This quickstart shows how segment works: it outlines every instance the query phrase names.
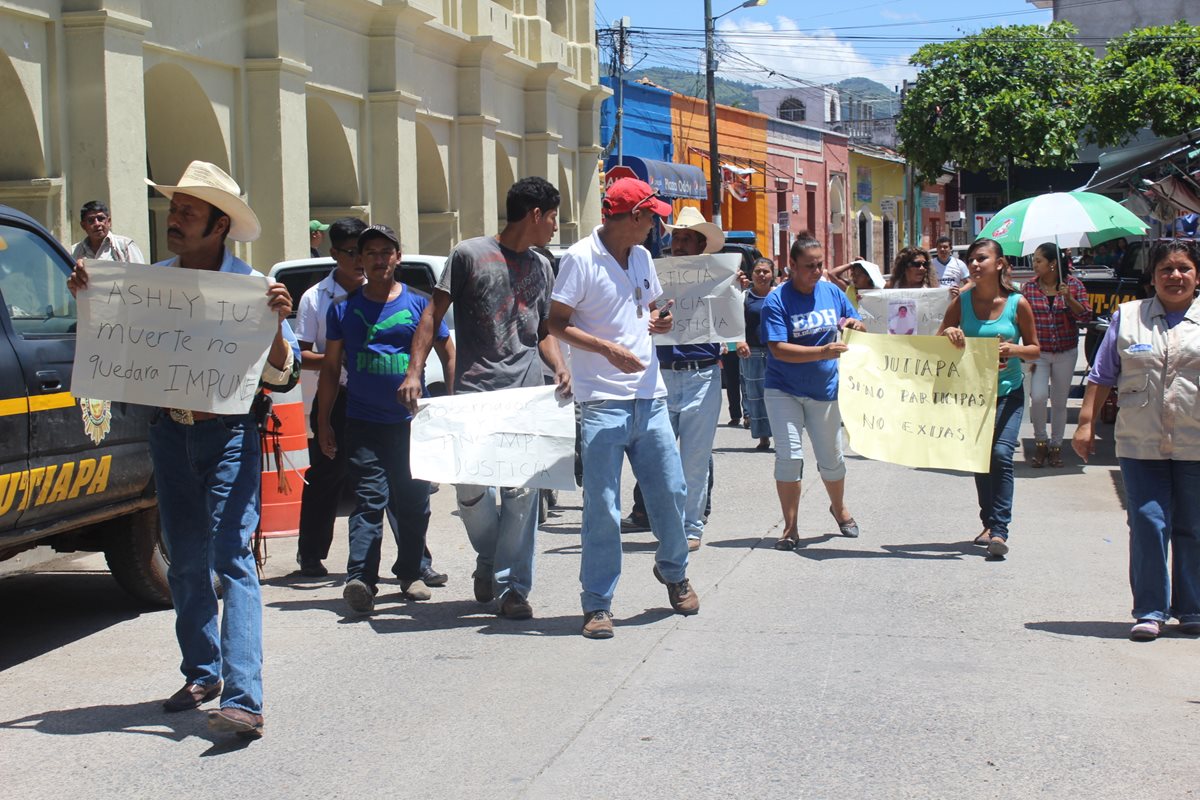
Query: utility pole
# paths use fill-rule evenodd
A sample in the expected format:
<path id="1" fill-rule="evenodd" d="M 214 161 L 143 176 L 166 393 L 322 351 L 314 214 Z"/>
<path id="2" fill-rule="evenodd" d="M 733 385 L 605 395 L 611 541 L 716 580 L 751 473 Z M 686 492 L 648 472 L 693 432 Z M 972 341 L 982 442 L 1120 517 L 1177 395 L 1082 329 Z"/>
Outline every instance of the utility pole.
<path id="1" fill-rule="evenodd" d="M 623 166 L 623 103 L 626 50 L 626 32 L 630 22 L 629 16 L 618 19 L 617 32 L 617 56 L 618 64 L 617 75 L 618 79 L 617 86 L 617 111 L 616 115 L 618 164 Z"/>
<path id="2" fill-rule="evenodd" d="M 717 115 L 715 88 L 715 69 L 714 37 L 715 21 L 712 12 L 712 0 L 705 0 L 706 93 L 709 144 L 711 220 L 718 228 L 722 227 L 721 202 L 723 198 L 722 177 L 718 146 Z"/>

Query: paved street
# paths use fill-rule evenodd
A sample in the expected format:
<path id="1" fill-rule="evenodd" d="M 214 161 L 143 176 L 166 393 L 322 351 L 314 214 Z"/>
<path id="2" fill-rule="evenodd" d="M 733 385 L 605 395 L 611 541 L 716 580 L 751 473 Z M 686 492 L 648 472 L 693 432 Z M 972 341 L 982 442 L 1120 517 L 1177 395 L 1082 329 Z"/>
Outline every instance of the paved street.
<path id="1" fill-rule="evenodd" d="M 470 598 L 471 552 L 447 487 L 435 495 L 431 548 L 452 581 L 425 604 L 403 602 L 394 583 L 383 585 L 378 611 L 366 620 L 344 614 L 338 576 L 312 582 L 291 577 L 294 541 L 273 542 L 265 582 L 267 737 L 250 745 L 210 737 L 200 712 L 164 715 L 158 703 L 180 685 L 171 612 L 143 613 L 110 581 L 97 555 L 56 561 L 59 571 L 0 579 L 0 772 L 7 797 L 522 798 L 679 798 L 1190 797 L 1198 792 L 1191 754 L 1200 724 L 1200 642 L 1172 634 L 1150 644 L 1129 643 L 1125 535 L 1118 476 L 1109 441 L 1091 466 L 1019 471 L 1011 554 L 1006 562 L 989 562 L 968 542 L 978 531 L 973 482 L 965 477 L 850 458 L 847 498 L 865 534 L 858 541 L 838 538 L 820 482 L 806 482 L 801 512 L 804 548 L 791 553 L 771 549 L 780 520 L 768 454 L 756 453 L 747 431 L 722 427 L 717 436 L 716 501 L 705 546 L 692 558 L 691 577 L 703 600 L 700 615 L 685 619 L 669 614 L 665 592 L 651 575 L 653 544 L 649 533 L 625 537 L 625 573 L 615 602 L 616 638 L 591 642 L 578 636 L 579 494 L 567 495 L 540 535 L 534 621 L 497 621 Z M 345 563 L 342 543 L 330 564 Z"/>

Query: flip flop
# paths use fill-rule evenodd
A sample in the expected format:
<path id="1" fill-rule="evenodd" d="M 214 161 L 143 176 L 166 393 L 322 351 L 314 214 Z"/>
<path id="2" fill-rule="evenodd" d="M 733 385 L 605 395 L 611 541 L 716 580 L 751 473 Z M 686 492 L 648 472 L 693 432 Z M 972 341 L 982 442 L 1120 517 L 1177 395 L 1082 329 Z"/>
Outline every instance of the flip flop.
<path id="1" fill-rule="evenodd" d="M 986 547 L 989 545 L 991 538 L 990 530 L 982 532 L 973 540 L 973 544 L 977 546 Z"/>
<path id="2" fill-rule="evenodd" d="M 774 549 L 782 551 L 791 551 L 795 549 L 798 543 L 798 539 L 787 537 L 780 537 L 774 545 Z"/>

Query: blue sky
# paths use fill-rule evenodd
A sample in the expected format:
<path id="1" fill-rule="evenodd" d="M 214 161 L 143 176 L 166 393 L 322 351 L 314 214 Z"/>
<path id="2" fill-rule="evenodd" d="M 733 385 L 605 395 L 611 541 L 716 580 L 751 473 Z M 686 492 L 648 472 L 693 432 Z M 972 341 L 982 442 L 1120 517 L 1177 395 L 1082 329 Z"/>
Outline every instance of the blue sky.
<path id="1" fill-rule="evenodd" d="M 765 7 L 739 9 L 717 21 L 728 53 L 721 61 L 720 75 L 755 83 L 793 85 L 792 77 L 815 83 L 830 83 L 849 77 L 863 76 L 891 86 L 916 74 L 907 64 L 908 57 L 925 41 L 954 38 L 996 25 L 1050 23 L 1053 14 L 1022 0 L 991 0 L 987 4 L 925 0 L 827 0 L 822 4 L 809 0 L 769 0 Z M 677 32 L 653 31 L 631 40 L 633 67 L 663 65 L 700 70 L 704 0 L 595 0 L 597 28 L 612 26 L 619 17 L 629 16 L 632 28 L 672 28 Z M 716 15 L 739 6 L 738 0 L 713 0 L 713 10 Z M 677 29 L 691 30 L 691 36 Z"/>

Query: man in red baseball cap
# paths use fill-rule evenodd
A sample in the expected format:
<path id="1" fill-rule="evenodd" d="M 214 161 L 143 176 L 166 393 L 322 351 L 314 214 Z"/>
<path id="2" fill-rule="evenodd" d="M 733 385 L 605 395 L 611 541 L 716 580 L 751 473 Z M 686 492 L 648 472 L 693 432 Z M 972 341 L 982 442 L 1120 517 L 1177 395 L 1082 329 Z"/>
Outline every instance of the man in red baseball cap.
<path id="1" fill-rule="evenodd" d="M 642 208 L 646 208 L 659 217 L 669 217 L 673 212 L 672 206 L 659 197 L 656 191 L 646 183 L 635 178 L 623 178 L 614 182 L 607 190 L 602 202 L 602 214 L 606 221 L 611 217 L 635 211 Z"/>
<path id="2" fill-rule="evenodd" d="M 620 481 L 623 460 L 628 455 L 634 473 L 641 484 L 650 520 L 659 541 L 653 575 L 667 587 L 669 601 L 677 614 L 696 614 L 700 602 L 687 577 L 688 546 L 683 527 L 683 509 L 686 492 L 680 458 L 668 414 L 665 387 L 650 334 L 671 331 L 670 300 L 660 312 L 654 304 L 662 292 L 650 254 L 640 243 L 671 209 L 645 182 L 626 177 L 611 184 L 603 201 L 603 224 L 570 248 L 561 260 L 548 321 L 550 332 L 571 346 L 574 394 L 580 403 L 584 496 L 581 567 L 583 635 L 596 640 L 613 636 L 611 601 L 621 572 Z"/>

